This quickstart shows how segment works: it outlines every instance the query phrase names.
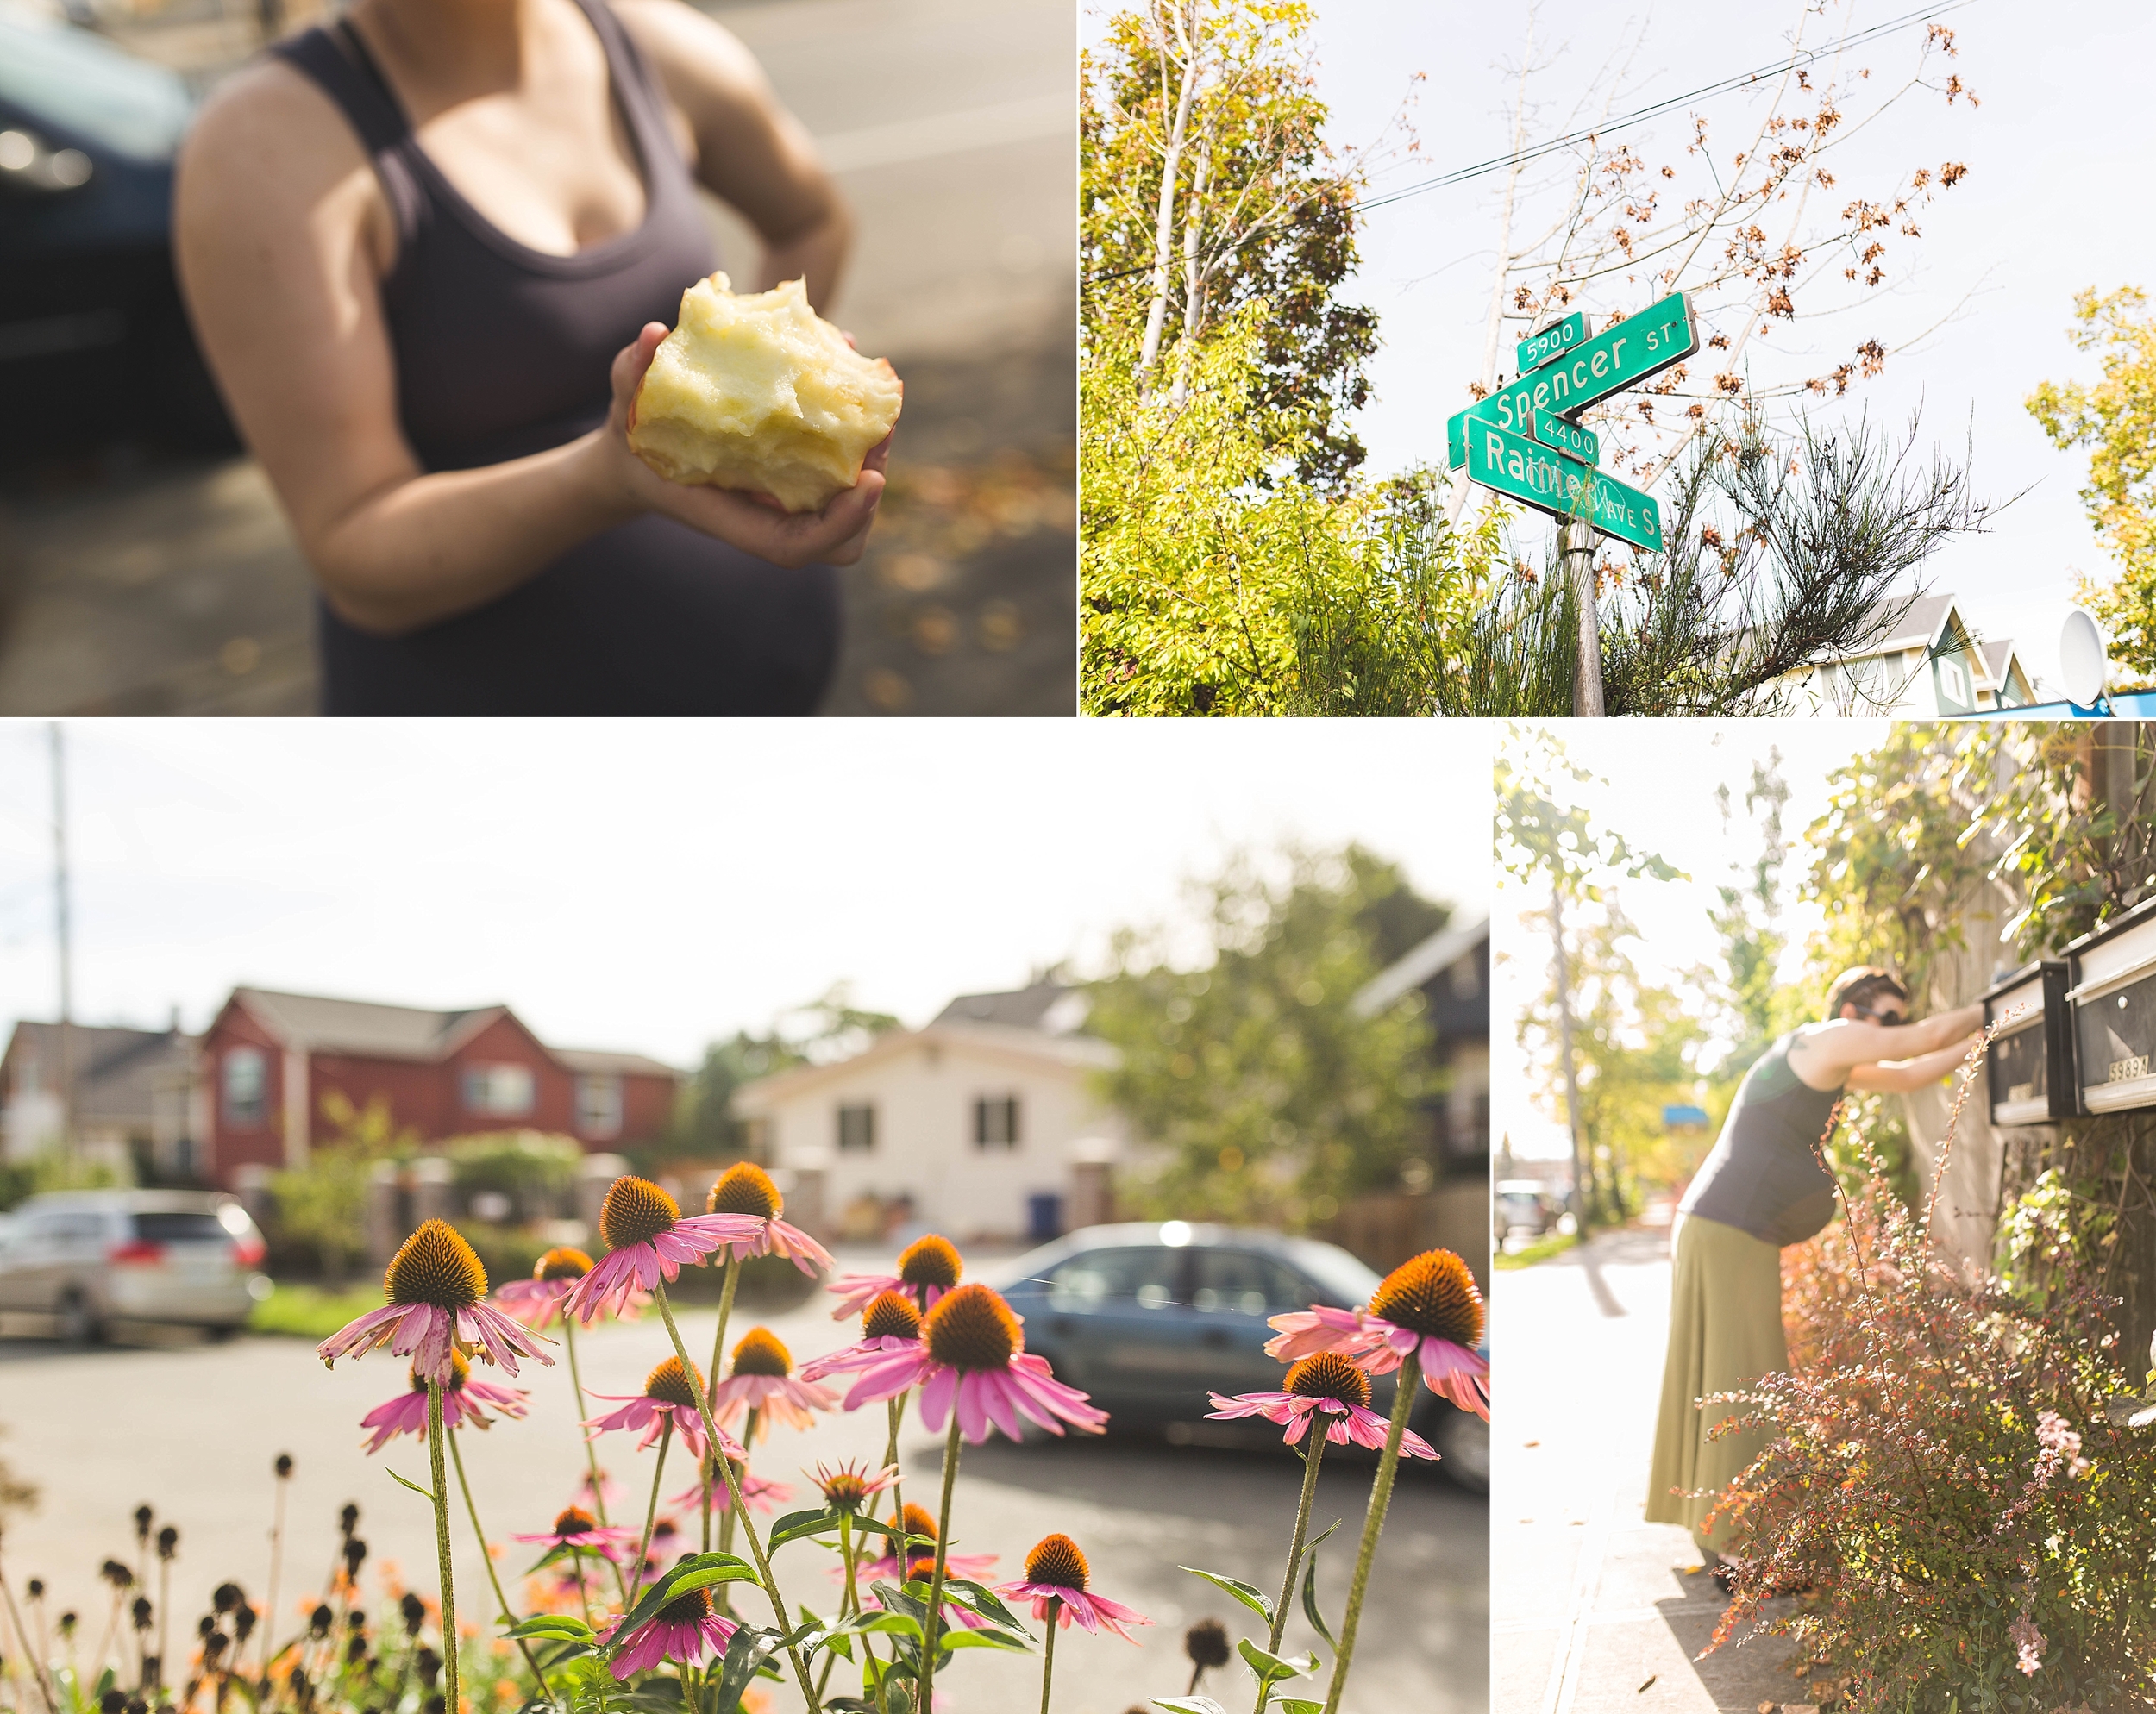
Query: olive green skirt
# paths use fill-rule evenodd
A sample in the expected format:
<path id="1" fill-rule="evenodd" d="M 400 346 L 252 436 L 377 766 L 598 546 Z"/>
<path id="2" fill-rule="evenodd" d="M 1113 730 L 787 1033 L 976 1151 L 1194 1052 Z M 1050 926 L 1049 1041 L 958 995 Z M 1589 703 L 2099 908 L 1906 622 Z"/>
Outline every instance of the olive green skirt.
<path id="1" fill-rule="evenodd" d="M 1757 1425 L 1710 1439 L 1709 1430 L 1739 1413 L 1735 1404 L 1700 1405 L 1709 1394 L 1741 1390 L 1760 1376 L 1788 1368 L 1777 1248 L 1737 1229 L 1714 1221 L 1686 1216 L 1677 1231 L 1668 1343 L 1645 1517 L 1647 1522 L 1680 1524 L 1689 1529 L 1709 1564 L 1718 1545 L 1728 1542 L 1728 1524 L 1720 1519 L 1711 1536 L 1702 1523 L 1723 1490 L 1764 1449 L 1768 1434 Z"/>

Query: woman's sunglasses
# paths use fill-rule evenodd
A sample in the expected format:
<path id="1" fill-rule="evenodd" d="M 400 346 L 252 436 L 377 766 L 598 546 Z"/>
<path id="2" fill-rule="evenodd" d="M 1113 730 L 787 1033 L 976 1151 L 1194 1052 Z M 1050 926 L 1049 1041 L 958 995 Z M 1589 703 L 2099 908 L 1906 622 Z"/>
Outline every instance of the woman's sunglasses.
<path id="1" fill-rule="evenodd" d="M 1906 1022 L 1906 1013 L 1894 1011 L 1883 1011 L 1858 1005 L 1854 1008 L 1860 1016 L 1870 1018 L 1889 1026 L 1899 1026 Z"/>

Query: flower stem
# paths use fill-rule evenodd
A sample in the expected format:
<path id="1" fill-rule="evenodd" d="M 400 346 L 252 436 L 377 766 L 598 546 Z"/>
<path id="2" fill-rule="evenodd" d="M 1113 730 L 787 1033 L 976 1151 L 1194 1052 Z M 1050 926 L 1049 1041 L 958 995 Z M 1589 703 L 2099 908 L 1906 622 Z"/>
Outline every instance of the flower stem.
<path id="1" fill-rule="evenodd" d="M 1278 1654 L 1307 1536 L 1321 1461 L 1327 1437 L 1323 1415 L 1313 1411 L 1307 1419 L 1310 1425 L 1304 1448 L 1306 1471 L 1282 1590 L 1271 1621 L 1267 1646 L 1268 1653 Z M 1263 1690 L 1257 1714 L 1263 1714 Z"/>
<path id="2" fill-rule="evenodd" d="M 944 1456 L 936 1549 L 924 1631 L 921 1678 L 918 1706 L 922 1711 L 931 1710 L 937 1641 L 941 1629 L 941 1595 L 945 1573 L 952 1492 L 962 1446 L 959 1411 L 954 1397 Z M 901 1582 L 904 1579 L 905 1552 L 900 1548 Z"/>
<path id="3" fill-rule="evenodd" d="M 1062 1605 L 1059 1598 L 1050 1597 L 1046 1603 L 1044 1656 L 1040 1714 L 1049 1714 L 1054 1653 L 1060 1614 Z"/>
<path id="4" fill-rule="evenodd" d="M 730 1245 L 725 1267 L 711 1364 L 707 1373 L 706 1393 L 708 1403 L 716 1411 L 716 1390 L 721 1376 L 724 1340 L 739 1278 L 740 1260 L 733 1248 Z"/>
<path id="5" fill-rule="evenodd" d="M 781 1636 L 792 1630 L 787 1609 L 751 1520 L 746 1516 L 745 1501 L 734 1475 L 732 1460 L 725 1455 L 708 1395 L 699 1395 L 699 1404 L 708 1442 L 727 1481 L 731 1508 L 737 1516 L 773 1608 Z M 686 1371 L 691 1367 L 679 1329 L 672 1315 L 663 1279 L 656 1285 L 655 1299 L 676 1353 Z M 822 1708 L 796 1644 L 788 1643 L 786 1649 L 811 1714 L 822 1714 Z"/>
<path id="6" fill-rule="evenodd" d="M 446 1436 L 458 1480 L 502 1615 L 514 1625 L 515 1615 L 507 1600 L 493 1562 L 461 1460 L 460 1446 L 454 1429 L 448 1429 Z M 532 1673 L 542 1697 L 551 1693 L 527 1640 L 517 1639 L 518 1647 Z"/>
<path id="7" fill-rule="evenodd" d="M 632 1573 L 636 1587 L 642 1587 L 645 1563 L 655 1523 L 655 1514 L 664 1465 L 673 1430 L 673 1419 L 670 1411 L 663 1419 L 658 1455 L 646 1519 Z M 629 1597 L 624 1592 L 625 1610 Z"/>
<path id="8" fill-rule="evenodd" d="M 1421 1375 L 1419 1354 L 1412 1352 L 1404 1358 L 1397 1374 L 1395 1397 L 1387 1436 L 1373 1484 L 1324 1713 L 1338 1714 L 1349 1673 L 1360 1614 L 1376 1544 L 1388 1510 L 1401 1444 Z"/>
<path id="9" fill-rule="evenodd" d="M 442 1386 L 437 1379 L 428 1381 L 428 1417 L 430 1466 L 441 1588 L 441 1623 L 445 1711 L 458 1714 L 461 1708 L 459 1684 L 459 1643 L 455 1616 L 453 1569 L 446 1491 L 445 1442 Z"/>
<path id="10" fill-rule="evenodd" d="M 886 1454 L 883 1462 L 886 1467 L 896 1468 L 899 1464 L 898 1443 L 905 1404 L 911 1392 L 908 1388 L 888 1401 L 887 1411 L 888 1428 Z M 893 1500 L 893 1524 L 903 1530 L 902 1477 L 894 1477 L 892 1487 Z M 900 1561 L 905 1559 L 903 1545 L 899 1549 Z"/>
<path id="11" fill-rule="evenodd" d="M 580 1431 L 588 1408 L 581 1384 L 576 1349 L 574 1316 L 565 1313 L 561 1318 Z M 595 1444 L 587 1431 L 584 1436 L 594 1513 L 603 1527 L 610 1523 L 603 1495 L 603 1477 L 597 1462 Z M 626 1580 L 619 1564 L 608 1554 L 623 1600 L 624 1611 L 630 1605 Z M 580 1589 L 583 1588 L 581 1560 L 579 1563 Z"/>

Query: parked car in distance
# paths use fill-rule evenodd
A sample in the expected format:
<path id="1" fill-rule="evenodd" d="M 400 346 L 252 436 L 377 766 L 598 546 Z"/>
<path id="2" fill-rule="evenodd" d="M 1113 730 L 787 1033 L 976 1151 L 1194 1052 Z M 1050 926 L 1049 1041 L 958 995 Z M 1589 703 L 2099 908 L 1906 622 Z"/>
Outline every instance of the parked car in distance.
<path id="1" fill-rule="evenodd" d="M 1058 1379 L 1085 1390 L 1119 1427 L 1165 1432 L 1172 1438 L 1234 1439 L 1236 1425 L 1205 1423 L 1210 1395 L 1280 1390 L 1285 1368 L 1262 1348 L 1273 1334 L 1268 1317 L 1319 1304 L 1345 1307 L 1366 1303 L 1381 1277 L 1347 1251 L 1322 1242 L 1269 1232 L 1174 1221 L 1086 1227 L 991 1271 L 1007 1300 L 1025 1319 L 1025 1348 L 1048 1360 Z M 1440 1468 L 1468 1492 L 1487 1492 L 1489 1460 L 1487 1422 L 1423 1388 L 1409 1423 L 1440 1451 Z M 1394 1397 L 1393 1379 L 1374 1379 L 1372 1409 L 1388 1414 Z"/>
<path id="2" fill-rule="evenodd" d="M 1499 1180 L 1495 1188 L 1495 1237 L 1501 1244 L 1515 1233 L 1538 1237 L 1556 1229 L 1564 1211 L 1562 1199 L 1539 1180 Z"/>
<path id="3" fill-rule="evenodd" d="M 199 1327 L 216 1339 L 237 1333 L 269 1285 L 257 1270 L 267 1250 L 261 1235 L 240 1203 L 227 1195 L 172 1191 L 100 1190 L 44 1193 L 29 1198 L 14 1210 L 0 1235 L 0 1313 L 45 1315 L 59 1336 L 76 1343 L 95 1342 L 116 1321 Z"/>

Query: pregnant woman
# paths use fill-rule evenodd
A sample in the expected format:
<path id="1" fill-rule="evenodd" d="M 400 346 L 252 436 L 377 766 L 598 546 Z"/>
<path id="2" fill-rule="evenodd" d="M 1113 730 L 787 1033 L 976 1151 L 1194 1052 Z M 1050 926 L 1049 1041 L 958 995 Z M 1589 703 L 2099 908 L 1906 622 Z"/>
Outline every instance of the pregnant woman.
<path id="1" fill-rule="evenodd" d="M 199 119 L 179 160 L 175 219 L 178 266 L 203 344 L 242 433 L 275 486 L 317 578 L 325 712 L 339 714 L 804 714 L 816 706 L 837 653 L 841 608 L 835 566 L 859 558 L 877 508 L 887 445 L 872 454 L 857 483 L 817 512 L 790 516 L 742 494 L 663 481 L 627 448 L 629 403 L 688 285 L 718 266 L 696 182 L 739 210 L 761 237 L 761 286 L 803 277 L 812 303 L 830 297 L 848 246 L 849 218 L 835 187 L 745 49 L 719 25 L 675 0 L 358 0 L 339 23 L 288 41 L 223 88 Z"/>
<path id="2" fill-rule="evenodd" d="M 1836 1185 L 1821 1157 L 1822 1134 L 1846 1089 L 1913 1092 L 1952 1073 L 1984 1023 L 1980 1004 L 1908 1023 L 1907 990 L 1885 970 L 1863 966 L 1842 973 L 1830 990 L 1827 1021 L 1804 1025 L 1777 1040 L 1746 1073 L 1716 1143 L 1683 1198 L 1672 1235 L 1673 1289 L 1669 1338 L 1645 1519 L 1683 1525 L 1691 1530 L 1707 1566 L 1718 1567 L 1727 1529 L 1704 1521 L 1722 1492 L 1764 1448 L 1764 1429 L 1754 1427 L 1709 1440 L 1708 1431 L 1736 1413 L 1733 1406 L 1698 1404 L 1707 1395 L 1737 1391 L 1788 1364 L 1781 1311 L 1780 1248 L 1813 1237 L 1835 1214 Z"/>

